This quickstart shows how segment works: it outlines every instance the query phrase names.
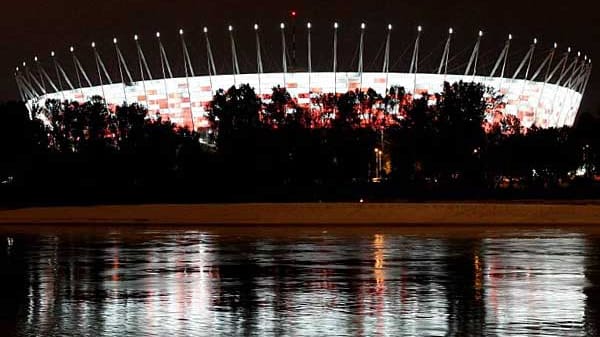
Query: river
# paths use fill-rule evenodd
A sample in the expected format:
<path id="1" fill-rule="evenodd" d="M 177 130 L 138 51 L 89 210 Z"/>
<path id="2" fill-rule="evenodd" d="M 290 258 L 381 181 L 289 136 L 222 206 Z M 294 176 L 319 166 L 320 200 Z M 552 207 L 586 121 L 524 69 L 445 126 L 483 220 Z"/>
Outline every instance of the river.
<path id="1" fill-rule="evenodd" d="M 600 333 L 600 232 L 571 228 L 502 228 L 486 227 L 452 228 L 302 227 L 234 228 L 70 226 L 16 227 L 0 227 L 0 327 L 2 336 L 395 336 L 595 336 Z"/>

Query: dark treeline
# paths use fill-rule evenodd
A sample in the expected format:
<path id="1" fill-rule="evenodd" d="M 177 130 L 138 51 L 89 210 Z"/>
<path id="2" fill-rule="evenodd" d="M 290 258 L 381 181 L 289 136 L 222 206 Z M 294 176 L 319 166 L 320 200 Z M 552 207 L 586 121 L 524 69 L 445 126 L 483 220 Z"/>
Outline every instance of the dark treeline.
<path id="1" fill-rule="evenodd" d="M 50 101 L 34 110 L 32 120 L 23 103 L 9 103 L 1 105 L 0 156 L 0 190 L 5 203 L 28 203 L 230 201 L 266 201 L 371 200 L 511 198 L 596 197 L 594 173 L 599 159 L 600 140 L 595 131 L 600 122 L 584 115 L 576 128 L 546 129 L 523 129 L 515 118 L 503 118 L 491 125 L 483 120 L 486 112 L 485 87 L 472 83 L 446 84 L 433 105 L 428 94 L 418 99 L 405 100 L 403 89 L 396 88 L 383 97 L 371 90 L 366 93 L 352 92 L 328 98 L 335 106 L 327 121 L 315 123 L 311 110 L 295 103 L 284 89 L 274 87 L 270 102 L 264 103 L 248 85 L 217 91 L 208 117 L 210 128 L 197 132 L 190 132 L 136 105 L 117 107 L 114 113 L 106 109 L 102 99 L 98 97 L 84 104 Z M 382 109 L 384 116 L 364 113 L 364 106 L 377 101 L 386 105 L 403 103 L 400 114 L 388 115 L 389 109 Z M 379 165 L 375 149 L 381 150 Z"/>

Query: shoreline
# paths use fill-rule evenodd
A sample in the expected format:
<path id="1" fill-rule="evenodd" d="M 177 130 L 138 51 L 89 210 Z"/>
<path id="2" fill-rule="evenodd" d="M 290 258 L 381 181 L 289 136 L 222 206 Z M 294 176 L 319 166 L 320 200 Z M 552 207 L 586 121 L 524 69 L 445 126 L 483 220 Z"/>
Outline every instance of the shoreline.
<path id="1" fill-rule="evenodd" d="M 340 226 L 478 226 L 486 225 L 507 226 L 600 226 L 600 204 L 596 201 L 575 201 L 570 203 L 458 202 L 432 203 L 297 203 L 277 204 L 273 203 L 223 204 L 166 204 L 51 207 L 37 207 L 6 210 L 0 210 L 0 225 L 124 225 L 207 226 L 319 226 L 323 225 Z"/>

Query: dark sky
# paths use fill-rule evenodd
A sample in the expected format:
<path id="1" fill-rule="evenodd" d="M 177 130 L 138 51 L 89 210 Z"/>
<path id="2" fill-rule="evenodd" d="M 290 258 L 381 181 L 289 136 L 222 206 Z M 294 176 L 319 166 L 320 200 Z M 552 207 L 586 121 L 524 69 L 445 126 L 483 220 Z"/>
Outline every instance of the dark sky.
<path id="1" fill-rule="evenodd" d="M 73 0 L 7 0 L 2 3 L 3 18 L 0 22 L 0 62 L 3 75 L 0 79 L 0 100 L 16 99 L 17 93 L 13 78 L 14 67 L 24 61 L 31 61 L 36 54 L 47 63 L 50 50 L 56 50 L 62 63 L 68 68 L 71 62 L 67 48 L 72 44 L 76 46 L 79 56 L 90 73 L 94 70 L 89 43 L 94 40 L 100 45 L 99 49 L 109 66 L 114 62 L 114 50 L 111 45 L 112 36 L 117 37 L 133 69 L 135 60 L 132 39 L 134 33 L 140 34 L 147 54 L 156 61 L 156 42 L 152 35 L 160 30 L 176 73 L 181 71 L 181 52 L 176 31 L 181 27 L 185 29 L 197 73 L 204 73 L 206 61 L 201 31 L 204 24 L 209 27 L 217 59 L 218 67 L 223 71 L 231 67 L 225 25 L 235 25 L 242 71 L 254 71 L 254 47 L 251 27 L 256 21 L 262 25 L 267 70 L 278 71 L 280 47 L 278 23 L 288 17 L 288 10 L 295 9 L 299 12 L 298 42 L 299 66 L 305 63 L 304 22 L 312 20 L 315 51 L 314 62 L 318 70 L 329 70 L 331 60 L 331 23 L 337 19 L 341 24 L 341 70 L 353 70 L 360 22 L 367 21 L 367 58 L 365 62 L 366 71 L 381 69 L 381 48 L 385 26 L 391 22 L 394 26 L 392 61 L 392 71 L 407 71 L 416 25 L 422 24 L 425 30 L 422 50 L 423 68 L 433 68 L 441 56 L 443 42 L 449 26 L 456 30 L 451 68 L 460 66 L 465 62 L 478 30 L 483 29 L 486 33 L 482 48 L 482 64 L 486 73 L 499 52 L 509 31 L 515 36 L 511 66 L 515 68 L 534 37 L 540 38 L 540 47 L 535 59 L 541 63 L 542 51 L 547 51 L 556 40 L 562 50 L 570 45 L 600 60 L 600 47 L 597 42 L 600 36 L 600 14 L 594 1 L 518 0 L 490 1 L 453 1 L 329 0 L 280 1 L 266 0 L 242 1 L 229 0 L 197 1 L 181 0 L 103 0 L 95 1 Z M 600 75 L 596 69 L 584 100 L 583 111 L 600 112 L 600 95 L 595 95 L 596 90 L 600 90 Z"/>

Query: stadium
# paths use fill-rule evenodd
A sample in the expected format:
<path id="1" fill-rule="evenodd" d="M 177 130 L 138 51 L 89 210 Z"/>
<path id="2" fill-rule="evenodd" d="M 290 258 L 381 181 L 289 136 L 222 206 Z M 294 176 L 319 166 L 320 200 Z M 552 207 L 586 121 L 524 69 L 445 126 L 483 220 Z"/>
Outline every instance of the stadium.
<path id="1" fill-rule="evenodd" d="M 302 26 L 307 64 L 300 66 L 296 65 L 296 24 L 291 28 L 281 22 L 281 31 L 279 72 L 265 72 L 263 65 L 264 46 L 262 46 L 259 26 L 254 24 L 255 47 L 255 72 L 241 73 L 233 26 L 226 27 L 229 33 L 230 54 L 214 56 L 207 28 L 203 28 L 206 61 L 200 71 L 188 48 L 183 29 L 178 31 L 181 48 L 175 51 L 167 51 L 158 32 L 154 37 L 158 46 L 158 55 L 145 54 L 137 34 L 129 41 L 137 50 L 136 62 L 129 62 L 120 48 L 120 42 L 116 38 L 112 41 L 118 69 L 117 79 L 109 70 L 94 42 L 89 47 L 96 69 L 85 69 L 75 52 L 74 46 L 69 48 L 72 64 L 70 73 L 53 51 L 44 65 L 38 57 L 33 58 L 33 64 L 24 63 L 16 69 L 15 78 L 20 95 L 31 111 L 51 100 L 85 102 L 96 96 L 102 96 L 108 109 L 113 111 L 117 105 L 136 103 L 145 107 L 153 114 L 157 113 L 178 125 L 193 129 L 208 127 L 207 113 L 216 90 L 249 83 L 263 101 L 268 101 L 274 87 L 286 88 L 297 104 L 312 110 L 322 109 L 313 99 L 314 95 L 338 94 L 353 90 L 365 91 L 370 89 L 386 94 L 391 87 L 401 87 L 413 98 L 429 94 L 431 104 L 435 104 L 435 94 L 442 90 L 444 82 L 477 82 L 493 89 L 486 99 L 488 120 L 499 114 L 516 116 L 525 128 L 535 126 L 543 128 L 573 126 L 592 71 L 591 59 L 570 49 L 560 52 L 556 43 L 549 49 L 542 51 L 537 39 L 533 39 L 514 71 L 509 72 L 507 65 L 510 56 L 512 35 L 500 47 L 492 63 L 485 73 L 479 63 L 483 31 L 478 33 L 472 47 L 468 47 L 468 62 L 458 71 L 447 66 L 452 59 L 452 44 L 455 33 L 452 28 L 442 38 L 445 42 L 434 71 L 422 71 L 421 63 L 422 26 L 416 29 L 414 42 L 410 47 L 412 55 L 408 69 L 393 69 L 390 57 L 392 24 L 377 33 L 385 36 L 382 63 L 377 72 L 365 70 L 365 48 L 366 24 L 356 27 L 358 39 L 356 68 L 345 72 L 337 66 L 340 59 L 349 55 L 339 55 L 338 23 L 333 24 L 327 34 L 332 34 L 332 45 L 318 49 L 332 52 L 331 71 L 313 71 L 312 25 L 308 23 Z M 218 75 L 214 60 L 231 59 L 231 73 Z M 174 74 L 169 57 L 171 53 L 181 55 L 183 74 Z M 148 60 L 151 56 L 160 59 L 160 69 L 152 69 Z M 388 114 L 399 114 L 391 106 Z"/>

